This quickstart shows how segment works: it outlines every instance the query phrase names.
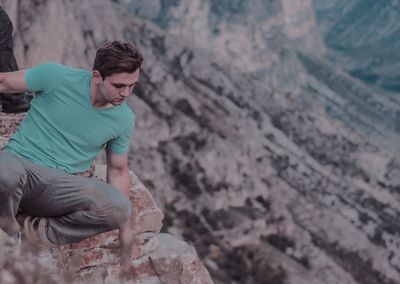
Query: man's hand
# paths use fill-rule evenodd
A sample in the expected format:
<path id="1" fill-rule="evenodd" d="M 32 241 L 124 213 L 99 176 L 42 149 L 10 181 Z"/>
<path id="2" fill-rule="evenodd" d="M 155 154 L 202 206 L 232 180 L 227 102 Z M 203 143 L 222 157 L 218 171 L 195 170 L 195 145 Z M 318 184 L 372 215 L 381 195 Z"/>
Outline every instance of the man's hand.
<path id="1" fill-rule="evenodd" d="M 131 220 L 128 220 L 126 223 L 121 226 L 119 231 L 120 251 L 120 264 L 122 269 L 122 273 L 124 274 L 129 272 L 130 267 L 130 263 L 132 259 L 133 255 L 134 245 L 134 240 L 131 223 Z"/>
<path id="2" fill-rule="evenodd" d="M 123 193 L 129 198 L 129 193 L 131 185 L 131 181 L 129 176 L 128 161 L 127 154 L 121 155 L 112 154 L 110 150 L 106 150 L 107 164 L 107 182 L 111 185 L 115 187 Z M 134 234 L 131 221 L 130 219 L 123 224 L 121 226 L 119 230 L 120 252 L 120 260 L 123 271 L 124 270 L 128 269 L 130 261 L 132 258 L 134 247 Z"/>

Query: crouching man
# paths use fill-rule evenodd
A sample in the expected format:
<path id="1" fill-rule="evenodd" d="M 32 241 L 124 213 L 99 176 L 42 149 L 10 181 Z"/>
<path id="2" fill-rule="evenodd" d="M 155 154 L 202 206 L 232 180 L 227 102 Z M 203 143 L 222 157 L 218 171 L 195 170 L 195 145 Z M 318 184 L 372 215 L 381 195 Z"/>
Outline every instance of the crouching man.
<path id="1" fill-rule="evenodd" d="M 128 195 L 130 187 L 130 179 L 128 169 L 128 145 L 134 125 L 134 115 L 125 101 L 131 93 L 139 77 L 139 70 L 143 60 L 141 53 L 133 44 L 116 41 L 106 44 L 97 50 L 92 71 L 77 69 L 54 63 L 41 64 L 29 69 L 12 72 L 0 73 L 0 93 L 15 93 L 29 91 L 37 93 L 31 103 L 31 107 L 22 123 L 0 153 L 0 227 L 12 237 L 17 237 L 21 223 L 25 233 L 38 238 L 41 242 L 53 245 L 61 245 L 75 243 L 97 234 L 119 228 L 121 245 L 129 250 L 130 244 L 124 233 L 129 229 L 129 221 L 132 210 Z M 87 171 L 102 148 L 105 148 L 107 161 L 107 183 L 75 174 Z M 24 213 L 25 219 L 16 221 L 16 216 L 19 211 Z"/>

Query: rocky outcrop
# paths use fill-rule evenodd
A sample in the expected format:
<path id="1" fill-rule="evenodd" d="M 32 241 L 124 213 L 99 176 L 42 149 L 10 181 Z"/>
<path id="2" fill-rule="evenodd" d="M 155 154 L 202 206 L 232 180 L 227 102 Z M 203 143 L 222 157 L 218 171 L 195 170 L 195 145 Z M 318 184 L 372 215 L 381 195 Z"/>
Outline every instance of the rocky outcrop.
<path id="1" fill-rule="evenodd" d="M 15 114 L 7 114 L 0 112 L 0 149 L 2 149 L 5 144 L 6 144 L 8 140 L 18 127 L 25 116 L 25 113 Z"/>
<path id="2" fill-rule="evenodd" d="M 90 61 L 91 47 L 99 44 L 99 40 L 114 37 L 104 31 L 116 29 L 115 37 L 122 37 L 136 42 L 142 49 L 145 59 L 140 81 L 130 102 L 136 113 L 137 121 L 130 154 L 130 166 L 153 195 L 165 214 L 165 231 L 182 238 L 193 244 L 216 283 L 310 283 L 387 284 L 400 282 L 399 253 L 397 247 L 400 241 L 400 228 L 396 225 L 399 217 L 399 159 L 391 153 L 378 148 L 361 135 L 332 120 L 323 107 L 311 107 L 292 94 L 274 91 L 265 84 L 254 82 L 251 76 L 244 75 L 238 69 L 212 59 L 206 52 L 162 31 L 150 23 L 139 20 L 106 1 L 87 0 L 84 5 L 75 1 L 65 1 L 64 14 L 74 21 L 69 27 L 68 34 L 84 39 L 90 47 L 74 50 L 73 57 L 67 43 L 54 60 L 69 64 L 81 56 L 80 65 Z M 48 9 L 49 1 L 36 1 L 41 7 L 22 10 L 26 17 L 32 20 L 28 28 L 17 27 L 18 39 L 41 30 L 40 15 Z M 47 25 L 64 32 L 66 18 L 60 14 L 61 21 L 48 20 Z M 104 13 L 110 13 L 109 18 L 118 18 L 116 24 L 106 23 Z M 32 48 L 26 49 L 26 58 L 30 58 Z M 30 46 L 30 42 L 20 40 L 19 44 Z M 282 81 L 294 82 L 289 75 Z"/>
<path id="3" fill-rule="evenodd" d="M 129 269 L 122 274 L 118 261 L 119 255 L 118 232 L 114 231 L 105 233 L 88 239 L 79 243 L 54 249 L 51 254 L 55 260 L 64 271 L 76 271 L 73 276 L 81 283 L 103 281 L 112 283 L 122 278 L 126 283 L 197 283 L 205 284 L 213 283 L 207 271 L 198 257 L 194 248 L 169 234 L 161 233 L 163 214 L 148 191 L 131 171 L 132 187 L 130 198 L 133 208 L 132 220 L 134 241 L 133 256 Z M 105 178 L 105 166 L 97 165 L 95 177 L 100 178 Z"/>

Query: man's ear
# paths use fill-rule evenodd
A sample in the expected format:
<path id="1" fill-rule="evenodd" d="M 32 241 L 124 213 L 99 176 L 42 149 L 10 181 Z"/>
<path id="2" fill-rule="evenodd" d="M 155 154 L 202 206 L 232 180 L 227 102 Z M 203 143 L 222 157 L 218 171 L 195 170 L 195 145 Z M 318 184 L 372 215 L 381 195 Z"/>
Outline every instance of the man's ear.
<path id="1" fill-rule="evenodd" d="M 96 84 L 100 84 L 102 81 L 102 77 L 99 71 L 97 70 L 93 70 L 92 73 L 92 77 L 94 81 Z"/>

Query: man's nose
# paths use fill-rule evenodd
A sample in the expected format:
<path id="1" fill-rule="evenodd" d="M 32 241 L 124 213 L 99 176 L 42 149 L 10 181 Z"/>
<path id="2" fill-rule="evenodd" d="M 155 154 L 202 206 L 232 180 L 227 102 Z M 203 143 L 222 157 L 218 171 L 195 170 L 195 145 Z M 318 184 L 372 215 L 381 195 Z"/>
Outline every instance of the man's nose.
<path id="1" fill-rule="evenodd" d="M 129 86 L 127 86 L 123 88 L 120 90 L 120 95 L 124 96 L 125 97 L 129 96 L 130 94 L 130 90 Z"/>

